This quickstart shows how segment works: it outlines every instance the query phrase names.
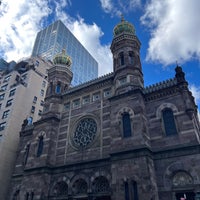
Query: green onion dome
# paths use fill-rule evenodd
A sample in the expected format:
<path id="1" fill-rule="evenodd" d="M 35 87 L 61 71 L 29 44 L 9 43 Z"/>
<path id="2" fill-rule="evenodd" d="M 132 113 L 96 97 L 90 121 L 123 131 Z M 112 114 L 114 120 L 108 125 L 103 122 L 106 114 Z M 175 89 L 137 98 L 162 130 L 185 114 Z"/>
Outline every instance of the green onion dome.
<path id="1" fill-rule="evenodd" d="M 70 67 L 72 63 L 70 56 L 67 55 L 65 50 L 63 48 L 62 53 L 55 55 L 54 60 L 53 58 L 53 63 L 56 65 L 67 65 L 65 66 Z"/>
<path id="2" fill-rule="evenodd" d="M 135 30 L 134 26 L 130 23 L 124 20 L 124 18 L 122 15 L 121 22 L 115 26 L 113 31 L 114 37 L 115 37 L 123 33 L 126 33 L 135 35 Z"/>

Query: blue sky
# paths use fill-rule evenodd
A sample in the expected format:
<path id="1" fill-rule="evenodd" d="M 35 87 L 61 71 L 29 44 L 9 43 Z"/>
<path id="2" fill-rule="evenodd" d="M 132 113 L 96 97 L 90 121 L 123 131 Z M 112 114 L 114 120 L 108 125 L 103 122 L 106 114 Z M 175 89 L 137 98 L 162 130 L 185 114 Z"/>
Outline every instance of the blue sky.
<path id="1" fill-rule="evenodd" d="M 24 57 L 30 56 L 37 32 L 52 23 L 57 19 L 61 19 L 65 24 L 88 50 L 96 59 L 99 64 L 99 76 L 106 74 L 112 71 L 112 56 L 110 50 L 110 46 L 112 39 L 112 32 L 115 25 L 120 22 L 120 17 L 122 13 L 126 20 L 135 25 L 136 33 L 142 44 L 141 49 L 141 60 L 143 68 L 145 85 L 149 85 L 174 77 L 175 73 L 174 69 L 177 63 L 182 66 L 186 74 L 186 78 L 188 81 L 199 108 L 200 108 L 200 14 L 199 10 L 200 6 L 200 0 L 104 0 L 14 0 L 2 0 L 0 7 L 0 56 L 8 61 L 14 60 L 17 61 Z"/>

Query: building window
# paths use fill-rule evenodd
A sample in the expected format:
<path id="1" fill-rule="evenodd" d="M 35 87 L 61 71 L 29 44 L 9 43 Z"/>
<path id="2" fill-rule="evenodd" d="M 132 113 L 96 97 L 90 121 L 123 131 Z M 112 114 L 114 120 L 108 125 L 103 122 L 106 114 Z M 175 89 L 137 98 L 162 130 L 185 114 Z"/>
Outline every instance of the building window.
<path id="1" fill-rule="evenodd" d="M 44 102 L 45 101 L 41 100 L 40 105 L 43 106 L 44 106 Z"/>
<path id="2" fill-rule="evenodd" d="M 61 84 L 59 82 L 56 86 L 56 91 L 54 91 L 58 94 L 60 94 L 61 90 Z"/>
<path id="3" fill-rule="evenodd" d="M 136 181 L 132 181 L 133 197 L 134 200 L 138 200 L 139 198 L 138 197 L 138 193 L 137 182 Z"/>
<path id="4" fill-rule="evenodd" d="M 33 101 L 33 103 L 36 103 L 37 102 L 37 98 L 38 97 L 34 96 Z"/>
<path id="5" fill-rule="evenodd" d="M 3 119 L 7 118 L 9 114 L 10 110 L 5 110 L 7 111 L 4 111 L 2 118 Z"/>
<path id="6" fill-rule="evenodd" d="M 23 165 L 25 166 L 27 162 L 28 157 L 30 148 L 30 144 L 27 144 L 25 150 L 24 154 Z"/>
<path id="7" fill-rule="evenodd" d="M 129 191 L 129 187 L 128 182 L 125 182 L 124 184 L 125 196 L 125 200 L 130 200 Z"/>
<path id="8" fill-rule="evenodd" d="M 26 80 L 27 78 L 27 74 L 23 74 L 22 77 L 23 80 Z"/>
<path id="9" fill-rule="evenodd" d="M 3 100 L 5 95 L 5 93 L 0 95 L 0 100 Z"/>
<path id="10" fill-rule="evenodd" d="M 90 101 L 90 96 L 89 95 L 84 97 L 83 96 L 83 100 L 82 103 L 85 104 L 89 103 Z"/>
<path id="11" fill-rule="evenodd" d="M 125 113 L 122 115 L 122 119 L 123 131 L 123 136 L 126 137 L 130 137 L 131 135 L 131 122 L 129 113 Z"/>
<path id="12" fill-rule="evenodd" d="M 120 65 L 124 65 L 124 53 L 122 51 L 119 55 Z"/>
<path id="13" fill-rule="evenodd" d="M 42 114 L 42 110 L 39 110 L 38 113 L 39 116 L 43 115 Z"/>
<path id="14" fill-rule="evenodd" d="M 12 105 L 13 99 L 11 99 L 7 101 L 6 106 L 7 107 Z"/>
<path id="15" fill-rule="evenodd" d="M 74 100 L 73 103 L 73 108 L 77 108 L 80 107 L 80 99 L 76 99 L 78 100 Z"/>
<path id="16" fill-rule="evenodd" d="M 96 101 L 100 99 L 100 93 L 97 93 L 93 94 L 93 101 Z"/>
<path id="17" fill-rule="evenodd" d="M 35 111 L 35 106 L 32 106 L 31 109 L 31 113 L 34 113 Z"/>
<path id="18" fill-rule="evenodd" d="M 35 66 L 38 67 L 39 65 L 39 61 L 37 59 L 35 62 Z"/>
<path id="19" fill-rule="evenodd" d="M 173 112 L 171 109 L 167 108 L 163 110 L 162 113 L 163 120 L 165 132 L 166 136 L 176 135 L 177 133 L 176 125 L 175 122 Z"/>
<path id="20" fill-rule="evenodd" d="M 14 95 L 16 91 L 16 89 L 14 89 L 10 91 L 9 96 L 10 97 Z"/>
<path id="21" fill-rule="evenodd" d="M 108 89 L 104 90 L 104 97 L 108 97 L 111 96 L 111 89 Z"/>
<path id="22" fill-rule="evenodd" d="M 64 105 L 65 110 L 69 110 L 70 108 L 70 103 L 69 102 L 65 104 Z"/>
<path id="23" fill-rule="evenodd" d="M 0 123 L 0 131 L 3 131 L 5 129 L 6 123 L 7 122 L 2 122 L 4 123 Z"/>
<path id="24" fill-rule="evenodd" d="M 39 139 L 37 153 L 37 157 L 40 157 L 43 151 L 43 144 L 44 146 L 43 136 L 40 136 Z"/>
<path id="25" fill-rule="evenodd" d="M 59 196 L 57 197 L 62 196 L 64 195 L 64 196 L 68 194 L 68 186 L 66 182 L 62 181 L 61 181 L 57 183 L 56 184 L 53 189 L 53 193 L 56 197 Z"/>
<path id="26" fill-rule="evenodd" d="M 133 52 L 129 52 L 129 57 L 128 55 L 129 63 L 130 64 L 134 64 L 134 56 Z"/>
<path id="27" fill-rule="evenodd" d="M 3 82 L 8 82 L 10 79 L 11 75 L 5 77 Z"/>
<path id="28" fill-rule="evenodd" d="M 29 200 L 29 193 L 27 192 L 25 196 L 25 200 Z"/>
<path id="29" fill-rule="evenodd" d="M 45 90 L 41 89 L 40 94 L 42 96 L 44 96 L 44 91 Z"/>
<path id="30" fill-rule="evenodd" d="M 42 83 L 42 87 L 46 87 L 46 81 L 43 81 Z"/>
<path id="31" fill-rule="evenodd" d="M 119 80 L 119 85 L 123 85 L 127 82 L 127 78 L 125 77 L 120 79 Z"/>
<path id="32" fill-rule="evenodd" d="M 7 85 L 3 85 L 1 88 L 1 91 L 5 91 L 7 88 L 8 84 L 5 84 Z"/>

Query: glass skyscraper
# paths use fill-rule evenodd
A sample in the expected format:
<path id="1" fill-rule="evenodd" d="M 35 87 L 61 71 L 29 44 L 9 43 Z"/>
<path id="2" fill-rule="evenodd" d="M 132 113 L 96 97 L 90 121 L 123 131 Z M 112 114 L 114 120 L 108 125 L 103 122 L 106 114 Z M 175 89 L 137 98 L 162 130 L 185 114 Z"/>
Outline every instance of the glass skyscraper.
<path id="1" fill-rule="evenodd" d="M 77 39 L 69 30 L 63 23 L 60 19 L 44 29 L 39 32 L 38 32 L 34 45 L 32 53 L 32 56 L 40 56 L 48 60 L 52 60 L 56 54 L 61 53 L 62 49 L 66 49 L 67 54 L 71 57 L 72 61 L 72 65 L 71 68 L 73 73 L 73 77 L 72 84 L 74 86 L 85 82 L 98 77 L 98 63 L 79 41 Z"/>

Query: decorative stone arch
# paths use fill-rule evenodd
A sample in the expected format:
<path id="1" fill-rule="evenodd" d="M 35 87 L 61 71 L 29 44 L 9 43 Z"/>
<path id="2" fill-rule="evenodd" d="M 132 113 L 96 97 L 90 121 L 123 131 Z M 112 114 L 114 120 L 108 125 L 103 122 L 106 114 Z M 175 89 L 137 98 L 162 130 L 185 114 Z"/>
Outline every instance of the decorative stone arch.
<path id="1" fill-rule="evenodd" d="M 102 176 L 106 178 L 109 182 L 110 184 L 111 182 L 111 176 L 108 172 L 104 171 L 97 171 L 91 176 L 90 181 L 91 182 L 92 182 L 98 177 Z"/>
<path id="2" fill-rule="evenodd" d="M 178 111 L 178 109 L 174 104 L 170 103 L 164 103 L 162 104 L 157 108 L 156 113 L 156 117 L 159 119 L 163 118 L 162 117 L 162 111 L 167 108 L 171 109 L 173 112 L 173 113 L 177 113 Z"/>
<path id="3" fill-rule="evenodd" d="M 121 137 L 129 137 L 133 136 L 133 124 L 134 112 L 131 108 L 127 107 L 122 107 L 124 108 L 121 108 L 117 114 L 117 121 L 119 125 Z M 126 125 L 123 124 L 125 123 Z"/>
<path id="4" fill-rule="evenodd" d="M 39 139 L 42 135 L 44 139 L 45 137 L 46 139 L 46 132 L 44 131 L 40 131 L 37 136 L 36 139 L 36 140 L 40 140 Z"/>
<path id="5" fill-rule="evenodd" d="M 193 168 L 188 165 L 183 161 L 177 161 L 168 166 L 165 171 L 163 175 L 163 184 L 165 189 L 169 191 L 171 191 L 172 190 L 174 185 L 173 184 L 173 179 L 177 173 L 182 172 L 183 172 L 192 178 L 194 184 L 199 182 L 199 177 L 197 173 Z"/>
<path id="6" fill-rule="evenodd" d="M 130 115 L 130 119 L 133 119 L 135 114 L 134 115 L 134 111 L 129 107 L 125 107 L 121 108 L 117 114 L 117 120 L 120 124 L 121 120 L 121 118 L 124 113 L 128 113 Z"/>
<path id="7" fill-rule="evenodd" d="M 173 187 L 180 187 L 189 185 L 193 185 L 194 183 L 193 179 L 189 173 L 185 171 L 179 171 L 175 173 L 173 177 L 172 182 Z"/>

